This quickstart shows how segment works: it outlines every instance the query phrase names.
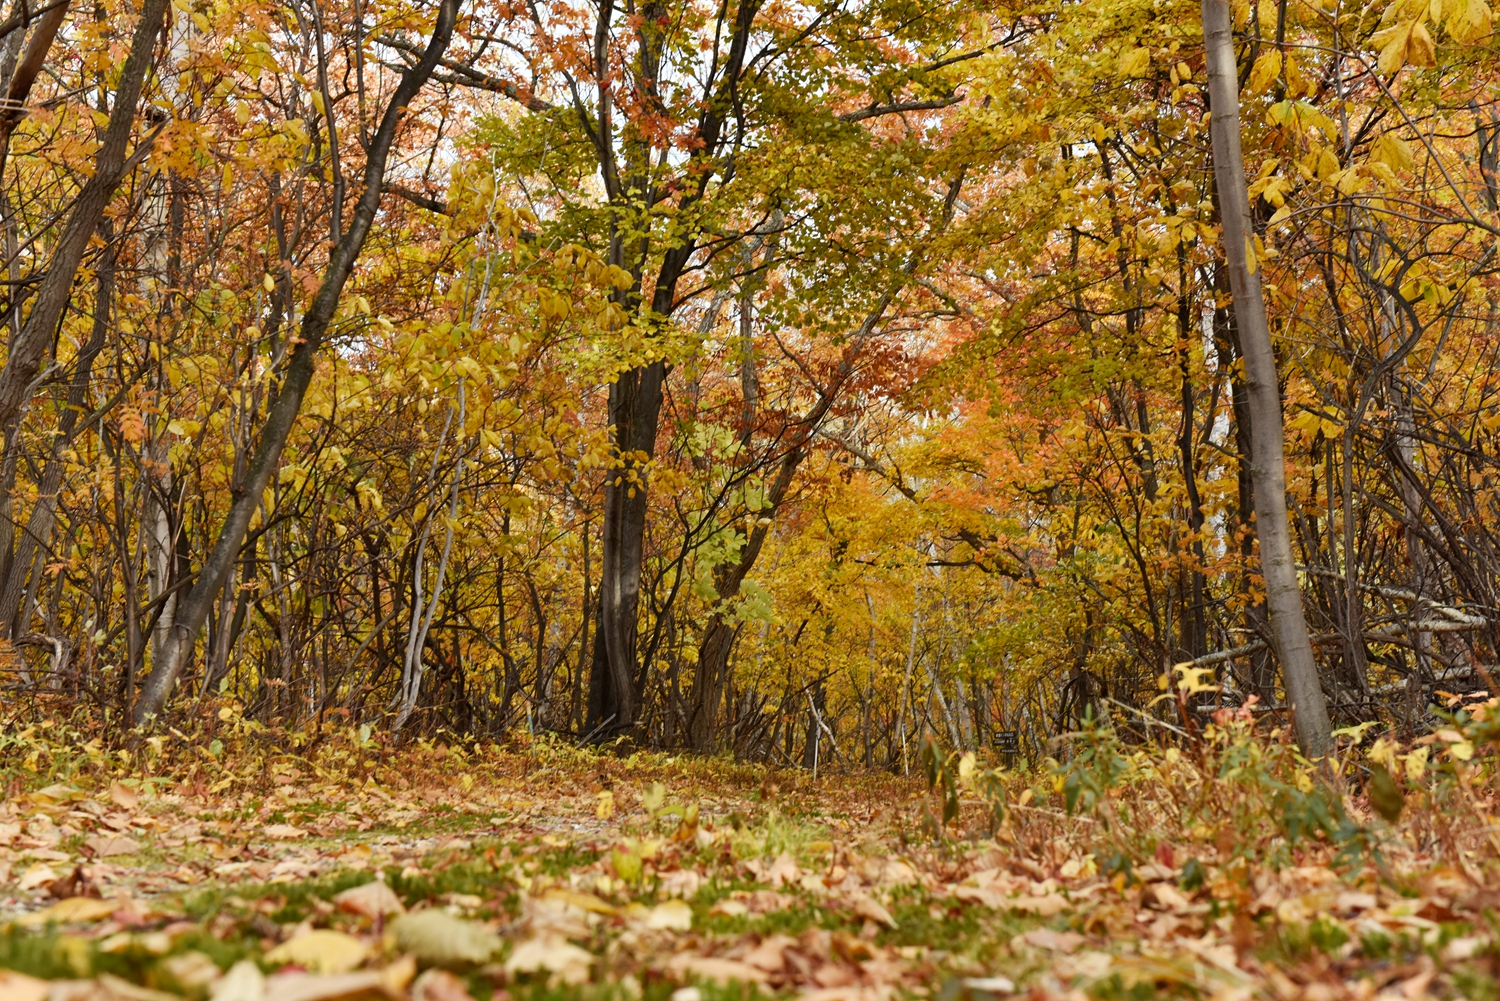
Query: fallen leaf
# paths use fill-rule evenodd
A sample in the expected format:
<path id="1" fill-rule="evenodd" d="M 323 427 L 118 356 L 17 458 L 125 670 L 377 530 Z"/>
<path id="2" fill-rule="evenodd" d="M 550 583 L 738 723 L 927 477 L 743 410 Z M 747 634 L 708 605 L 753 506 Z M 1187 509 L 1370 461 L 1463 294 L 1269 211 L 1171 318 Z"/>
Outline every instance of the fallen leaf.
<path id="1" fill-rule="evenodd" d="M 49 994 L 50 984 L 46 981 L 34 978 L 18 972 L 0 968 L 0 998 L 4 1001 L 45 1001 Z"/>
<path id="2" fill-rule="evenodd" d="M 262 833 L 268 838 L 275 840 L 293 840 L 305 837 L 307 832 L 304 830 L 288 824 L 274 824 L 262 828 Z"/>
<path id="3" fill-rule="evenodd" d="M 789 883 L 797 883 L 800 879 L 801 872 L 793 856 L 788 852 L 782 852 L 765 872 L 764 881 L 770 883 L 772 887 L 779 889 Z"/>
<path id="4" fill-rule="evenodd" d="M 434 968 L 426 971 L 416 979 L 411 991 L 413 1001 L 474 1001 L 465 984 L 451 972 L 438 968 Z"/>
<path id="5" fill-rule="evenodd" d="M 1014 910 L 1035 914 L 1043 918 L 1049 918 L 1057 915 L 1067 908 L 1068 903 L 1064 897 L 1055 893 L 1051 893 L 1041 896 L 1022 896 L 1011 899 L 1006 902 L 1009 907 Z"/>
<path id="6" fill-rule="evenodd" d="M 20 890 L 27 891 L 54 882 L 59 878 L 57 873 L 45 863 L 36 863 L 25 870 L 19 878 L 17 885 Z"/>
<path id="7" fill-rule="evenodd" d="M 528 940 L 517 945 L 504 965 L 507 974 L 546 972 L 555 974 L 565 983 L 572 985 L 582 984 L 588 980 L 590 968 L 594 959 L 592 954 L 556 936 L 546 936 Z"/>
<path id="8" fill-rule="evenodd" d="M 735 917 L 748 915 L 750 909 L 743 899 L 725 898 L 716 902 L 710 909 L 709 914 L 713 916 L 722 916 Z"/>
<path id="9" fill-rule="evenodd" d="M 391 930 L 400 949 L 411 954 L 421 962 L 441 966 L 464 966 L 481 964 L 489 960 L 502 944 L 499 937 L 482 924 L 458 918 L 438 910 L 425 910 L 403 916 L 392 922 Z"/>
<path id="10" fill-rule="evenodd" d="M 857 915 L 892 929 L 897 927 L 898 923 L 886 908 L 870 896 L 863 894 L 856 894 L 851 899 L 852 908 Z"/>
<path id="11" fill-rule="evenodd" d="M 112 974 L 102 973 L 96 978 L 102 994 L 113 1001 L 177 1001 L 181 1001 L 176 995 L 136 985 Z"/>
<path id="12" fill-rule="evenodd" d="M 25 926 L 43 926 L 49 924 L 83 923 L 98 921 L 113 914 L 119 906 L 119 902 L 83 897 L 69 897 L 45 909 L 25 915 L 17 922 Z"/>
<path id="13" fill-rule="evenodd" d="M 388 915 L 405 913 L 405 907 L 400 899 L 382 879 L 369 882 L 334 895 L 333 901 L 341 910 L 375 920 Z"/>
<path id="14" fill-rule="evenodd" d="M 680 900 L 671 900 L 657 905 L 651 909 L 646 919 L 646 925 L 649 929 L 688 931 L 692 926 L 693 916 L 691 906 Z"/>
<path id="15" fill-rule="evenodd" d="M 137 854 L 141 849 L 141 845 L 131 837 L 95 835 L 85 840 L 84 848 L 96 858 Z"/>
<path id="16" fill-rule="evenodd" d="M 763 983 L 768 978 L 764 972 L 744 962 L 716 957 L 710 957 L 687 953 L 680 953 L 669 960 L 666 966 L 668 972 L 679 979 L 689 976 L 695 976 L 721 984 L 736 981 L 747 983 Z"/>
<path id="17" fill-rule="evenodd" d="M 1145 906 L 1177 914 L 1181 914 L 1191 907 L 1190 901 L 1172 883 L 1160 882 L 1146 885 L 1142 895 L 1142 901 Z"/>
<path id="18" fill-rule="evenodd" d="M 275 976 L 267 980 L 264 1001 L 338 1001 L 342 999 L 369 998 L 387 998 L 396 999 L 402 997 L 388 991 L 379 972 L 358 972 L 330 975 L 308 974 L 290 974 Z"/>
<path id="19" fill-rule="evenodd" d="M 167 958 L 161 962 L 161 967 L 167 972 L 180 988 L 190 991 L 195 991 L 211 984 L 220 979 L 222 975 L 217 965 L 205 954 L 195 949 L 185 953 Z"/>
<path id="20" fill-rule="evenodd" d="M 742 957 L 743 962 L 767 973 L 780 972 L 786 965 L 785 949 L 796 945 L 795 940 L 784 934 L 773 934 L 763 940 L 753 949 Z"/>
<path id="21" fill-rule="evenodd" d="M 139 798 L 137 793 L 118 782 L 114 782 L 109 791 L 109 797 L 116 805 L 125 810 L 133 812 L 139 808 Z"/>
<path id="22" fill-rule="evenodd" d="M 614 915 L 618 909 L 595 894 L 553 887 L 542 894 L 542 899 L 575 907 L 586 912 L 609 915 Z"/>
<path id="23" fill-rule="evenodd" d="M 345 933 L 327 929 L 319 929 L 291 938 L 265 955 L 265 962 L 272 965 L 296 964 L 316 973 L 345 973 L 357 967 L 368 955 L 369 947 L 358 939 Z"/>
<path id="24" fill-rule="evenodd" d="M 1026 944 L 1034 947 L 1056 952 L 1073 953 L 1084 943 L 1085 939 L 1082 935 L 1072 932 L 1058 932 L 1051 929 L 1042 928 L 1031 930 L 1020 936 Z"/>

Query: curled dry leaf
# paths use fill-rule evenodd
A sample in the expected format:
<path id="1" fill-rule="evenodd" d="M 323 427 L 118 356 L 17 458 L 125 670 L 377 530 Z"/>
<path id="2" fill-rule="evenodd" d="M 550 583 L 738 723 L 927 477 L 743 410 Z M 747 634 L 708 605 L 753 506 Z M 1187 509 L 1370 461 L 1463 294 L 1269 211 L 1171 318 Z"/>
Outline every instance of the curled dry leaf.
<path id="1" fill-rule="evenodd" d="M 883 905 L 867 894 L 856 894 L 851 897 L 851 905 L 853 910 L 858 916 L 868 919 L 893 930 L 898 926 L 897 921 Z"/>
<path id="2" fill-rule="evenodd" d="M 359 915 L 373 920 L 390 915 L 405 913 L 405 908 L 401 900 L 389 886 L 380 878 L 338 893 L 333 898 L 334 903 L 343 911 Z"/>

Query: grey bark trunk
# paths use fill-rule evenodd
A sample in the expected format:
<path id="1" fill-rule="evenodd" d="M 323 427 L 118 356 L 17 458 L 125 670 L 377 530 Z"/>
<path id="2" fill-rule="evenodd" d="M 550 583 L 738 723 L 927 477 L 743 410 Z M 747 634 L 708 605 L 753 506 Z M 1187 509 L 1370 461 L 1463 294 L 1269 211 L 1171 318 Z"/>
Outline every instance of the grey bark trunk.
<path id="1" fill-rule="evenodd" d="M 1282 666 L 1299 746 L 1311 758 L 1325 758 L 1331 747 L 1330 722 L 1305 621 L 1286 512 L 1283 420 L 1276 367 L 1258 266 L 1253 258 L 1253 235 L 1241 147 L 1237 71 L 1230 5 L 1224 0 L 1202 0 L 1202 15 L 1212 115 L 1211 126 L 1215 180 L 1218 191 L 1224 243 L 1248 392 L 1248 407 L 1255 432 L 1252 441 L 1251 469 L 1262 574 L 1265 581 L 1271 633 Z"/>

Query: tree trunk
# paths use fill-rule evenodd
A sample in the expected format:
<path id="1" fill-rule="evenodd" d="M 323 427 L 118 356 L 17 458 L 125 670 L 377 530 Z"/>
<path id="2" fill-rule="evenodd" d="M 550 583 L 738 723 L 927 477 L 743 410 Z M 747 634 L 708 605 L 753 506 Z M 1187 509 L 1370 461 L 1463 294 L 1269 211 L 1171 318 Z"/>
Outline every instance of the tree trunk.
<path id="1" fill-rule="evenodd" d="M 610 386 L 609 421 L 614 428 L 619 464 L 605 481 L 599 602 L 590 689 L 588 725 L 596 737 L 625 733 L 634 728 L 641 707 L 637 678 L 637 625 L 648 493 L 646 466 L 654 452 L 667 368 L 664 361 L 626 371 Z"/>
<path id="2" fill-rule="evenodd" d="M 197 637 L 229 575 L 251 521 L 280 458 L 313 375 L 319 350 L 379 207 L 386 165 L 400 120 L 441 59 L 451 38 L 460 0 L 442 0 L 432 36 L 420 59 L 402 74 L 369 147 L 363 190 L 348 229 L 332 251 L 325 277 L 301 324 L 299 341 L 292 352 L 281 387 L 269 409 L 254 452 L 215 543 L 190 590 L 178 605 L 172 643 L 162 663 L 154 665 L 132 717 L 138 726 L 160 712 L 193 651 Z M 7 416 L 5 395 L 0 391 L 0 417 Z M 148 0 L 148 7 L 165 6 L 165 0 Z"/>
<path id="3" fill-rule="evenodd" d="M 8 428 L 17 418 L 28 399 L 48 352 L 52 349 L 59 322 L 72 297 L 74 281 L 86 251 L 125 172 L 127 147 L 134 127 L 141 89 L 163 26 L 168 0 L 146 0 L 122 71 L 103 140 L 95 158 L 92 173 L 82 189 L 58 241 L 30 313 L 12 343 L 4 369 L 0 371 L 0 428 Z"/>
<path id="4" fill-rule="evenodd" d="M 1249 200 L 1241 151 L 1236 58 L 1233 43 L 1231 10 L 1226 0 L 1202 0 L 1202 14 L 1209 82 L 1214 169 L 1227 261 L 1248 392 L 1248 410 L 1254 430 L 1251 469 L 1262 573 L 1265 582 L 1272 637 L 1282 666 L 1299 746 L 1310 758 L 1325 758 L 1331 747 L 1330 724 L 1303 612 L 1286 511 L 1283 420 L 1276 366 L 1259 272 L 1254 256 Z"/>

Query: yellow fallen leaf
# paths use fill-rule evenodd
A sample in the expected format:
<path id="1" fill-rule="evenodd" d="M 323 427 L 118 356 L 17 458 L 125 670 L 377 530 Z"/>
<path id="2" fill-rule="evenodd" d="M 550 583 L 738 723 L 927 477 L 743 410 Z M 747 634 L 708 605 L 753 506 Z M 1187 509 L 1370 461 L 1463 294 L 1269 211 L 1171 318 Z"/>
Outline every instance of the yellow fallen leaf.
<path id="1" fill-rule="evenodd" d="M 296 964 L 316 973 L 345 973 L 357 967 L 368 955 L 369 947 L 358 939 L 345 933 L 326 929 L 318 929 L 288 940 L 266 954 L 265 961 L 272 965 Z"/>
<path id="2" fill-rule="evenodd" d="M 692 926 L 693 916 L 691 907 L 682 900 L 671 900 L 657 905 L 651 909 L 646 919 L 647 928 L 658 930 L 672 930 L 689 931 Z"/>
<path id="3" fill-rule="evenodd" d="M 555 974 L 565 983 L 573 985 L 582 984 L 588 980 L 590 967 L 594 958 L 592 954 L 558 937 L 550 936 L 527 940 L 517 945 L 504 965 L 507 974 L 546 972 Z"/>
<path id="4" fill-rule="evenodd" d="M 81 897 L 73 897 L 62 900 L 47 908 L 23 916 L 18 923 L 28 926 L 42 926 L 54 923 L 58 924 L 92 922 L 100 920 L 113 914 L 119 906 L 118 902 Z"/>
<path id="5" fill-rule="evenodd" d="M 301 838 L 306 836 L 306 832 L 294 826 L 286 824 L 273 824 L 263 828 L 263 833 L 266 837 L 276 840 L 292 840 Z"/>

